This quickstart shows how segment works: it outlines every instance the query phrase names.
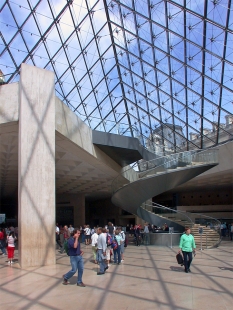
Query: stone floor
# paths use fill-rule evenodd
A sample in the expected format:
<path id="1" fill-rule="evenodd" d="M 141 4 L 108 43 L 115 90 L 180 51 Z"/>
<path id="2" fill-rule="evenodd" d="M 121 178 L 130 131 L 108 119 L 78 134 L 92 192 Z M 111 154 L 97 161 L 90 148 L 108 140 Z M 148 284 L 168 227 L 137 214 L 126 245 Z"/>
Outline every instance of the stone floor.
<path id="1" fill-rule="evenodd" d="M 178 247 L 172 248 L 149 246 L 136 247 L 132 245 L 128 246 L 125 253 L 125 261 L 120 265 L 111 265 L 104 276 L 96 276 L 97 266 L 92 261 L 91 246 L 81 247 L 84 251 L 85 269 L 83 278 L 86 288 L 76 287 L 76 275 L 71 280 L 71 284 L 66 286 L 62 285 L 62 275 L 70 269 L 69 258 L 64 254 L 57 254 L 57 265 L 50 267 L 46 266 L 40 268 L 20 269 L 17 260 L 17 250 L 15 257 L 16 261 L 13 266 L 8 266 L 6 257 L 0 256 L 0 299 L 1 309 L 35 309 L 100 310 L 123 310 L 154 309 L 163 310 L 168 309 L 187 310 L 191 309 L 206 310 L 233 309 L 233 242 L 223 241 L 219 248 L 208 250 L 198 251 L 191 267 L 192 273 L 187 274 L 183 272 L 183 268 L 178 265 L 175 257 Z"/>

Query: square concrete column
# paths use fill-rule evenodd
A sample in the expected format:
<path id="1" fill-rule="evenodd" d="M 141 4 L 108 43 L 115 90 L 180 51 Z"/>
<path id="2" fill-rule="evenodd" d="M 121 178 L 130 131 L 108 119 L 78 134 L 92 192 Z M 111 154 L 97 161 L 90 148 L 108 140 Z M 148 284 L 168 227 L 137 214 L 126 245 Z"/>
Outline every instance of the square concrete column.
<path id="1" fill-rule="evenodd" d="M 49 71 L 24 64 L 22 64 L 19 86 L 19 134 L 18 185 L 19 225 L 19 262 L 22 268 L 34 266 L 52 265 L 56 263 L 55 252 L 55 104 L 54 81 L 54 74 Z"/>

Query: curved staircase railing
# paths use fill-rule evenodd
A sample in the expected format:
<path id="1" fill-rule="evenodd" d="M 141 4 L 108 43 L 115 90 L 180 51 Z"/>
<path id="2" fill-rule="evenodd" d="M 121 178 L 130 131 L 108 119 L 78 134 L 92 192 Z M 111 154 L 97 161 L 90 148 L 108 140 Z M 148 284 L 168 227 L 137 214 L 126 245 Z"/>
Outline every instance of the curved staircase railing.
<path id="1" fill-rule="evenodd" d="M 189 226 L 192 230 L 192 234 L 194 235 L 197 247 L 210 248 L 215 247 L 219 245 L 221 241 L 221 222 L 215 218 L 199 213 L 192 213 L 179 210 L 175 210 L 161 205 L 156 203 L 152 203 L 151 205 L 147 204 L 141 207 L 147 210 L 152 208 L 152 212 L 158 216 L 163 218 L 164 223 L 169 221 L 180 225 L 184 228 Z M 202 237 L 200 231 L 200 227 L 202 231 Z"/>
<path id="2" fill-rule="evenodd" d="M 115 178 L 112 183 L 112 192 L 114 193 L 122 187 L 132 182 L 144 177 L 148 177 L 152 175 L 171 171 L 171 170 L 188 167 L 192 167 L 203 164 L 203 165 L 210 164 L 218 164 L 218 149 L 212 149 L 210 150 L 195 150 L 187 151 L 159 157 L 155 159 L 148 161 L 142 160 L 133 164 L 130 168 L 124 169 L 122 173 Z"/>
<path id="3" fill-rule="evenodd" d="M 146 162 L 143 160 L 137 162 L 129 168 L 124 168 L 122 173 L 115 178 L 112 183 L 112 203 L 120 207 L 129 212 L 137 215 L 146 221 L 152 223 L 155 221 L 163 223 L 165 218 L 169 225 L 169 226 L 173 226 L 176 231 L 184 231 L 185 224 L 192 227 L 195 230 L 197 226 L 202 224 L 198 224 L 191 213 L 179 211 L 174 213 L 171 209 L 157 205 L 157 210 L 163 211 L 163 215 L 154 213 L 152 209 L 155 206 L 150 206 L 150 210 L 147 210 L 148 204 L 145 204 L 147 200 L 184 183 L 204 172 L 212 168 L 218 164 L 218 149 L 209 149 L 207 150 L 193 150 L 160 157 Z M 166 211 L 170 214 L 173 212 L 173 218 L 170 216 L 165 217 Z M 202 219 L 206 218 L 211 219 L 207 216 L 201 216 Z M 208 227 L 209 231 L 214 229 Z M 210 226 L 217 226 L 210 223 Z M 217 243 L 219 243 L 219 237 Z M 144 204 L 144 209 L 142 206 Z"/>

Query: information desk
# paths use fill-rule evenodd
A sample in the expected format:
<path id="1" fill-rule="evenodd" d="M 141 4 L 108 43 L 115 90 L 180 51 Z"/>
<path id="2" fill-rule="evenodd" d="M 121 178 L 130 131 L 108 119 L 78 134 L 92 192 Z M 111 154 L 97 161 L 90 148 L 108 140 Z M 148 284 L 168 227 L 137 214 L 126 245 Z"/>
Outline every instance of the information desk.
<path id="1" fill-rule="evenodd" d="M 158 232 L 160 233 L 150 233 L 149 235 L 150 245 L 168 246 L 171 246 L 171 234 L 169 233 L 162 233 Z M 180 237 L 183 234 L 181 233 L 173 233 L 172 236 L 172 246 L 177 246 L 179 245 Z"/>

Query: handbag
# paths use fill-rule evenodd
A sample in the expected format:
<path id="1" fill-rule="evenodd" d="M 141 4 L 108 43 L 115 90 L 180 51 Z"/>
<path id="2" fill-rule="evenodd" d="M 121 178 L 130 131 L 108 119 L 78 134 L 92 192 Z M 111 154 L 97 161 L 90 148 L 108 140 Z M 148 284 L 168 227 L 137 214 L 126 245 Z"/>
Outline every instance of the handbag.
<path id="1" fill-rule="evenodd" d="M 176 256 L 177 263 L 180 265 L 183 265 L 184 261 L 183 262 L 183 257 L 181 253 L 178 253 Z"/>

